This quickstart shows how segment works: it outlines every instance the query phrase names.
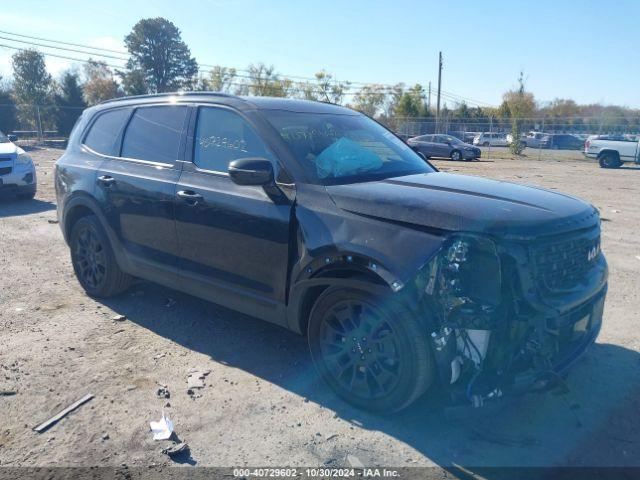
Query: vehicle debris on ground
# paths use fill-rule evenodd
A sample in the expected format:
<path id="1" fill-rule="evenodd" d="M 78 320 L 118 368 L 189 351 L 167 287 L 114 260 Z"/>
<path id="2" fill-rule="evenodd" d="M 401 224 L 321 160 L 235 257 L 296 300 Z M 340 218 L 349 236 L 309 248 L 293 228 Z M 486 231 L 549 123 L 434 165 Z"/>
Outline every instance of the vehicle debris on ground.
<path id="1" fill-rule="evenodd" d="M 94 395 L 89 393 L 83 397 L 79 400 L 70 405 L 49 419 L 34 428 L 37 433 L 41 433 L 47 430 L 56 423 L 64 417 L 75 410 L 82 405 L 87 402 L 94 398 Z"/>

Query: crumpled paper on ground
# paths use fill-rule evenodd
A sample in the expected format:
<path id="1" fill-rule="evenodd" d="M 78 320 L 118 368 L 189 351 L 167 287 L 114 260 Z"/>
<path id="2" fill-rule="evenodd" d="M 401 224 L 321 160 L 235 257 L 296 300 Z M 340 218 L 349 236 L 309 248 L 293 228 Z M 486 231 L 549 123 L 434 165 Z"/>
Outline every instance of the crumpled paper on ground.
<path id="1" fill-rule="evenodd" d="M 173 432 L 173 424 L 171 420 L 167 417 L 163 410 L 161 419 L 157 422 L 151 421 L 149 425 L 152 432 L 154 434 L 153 439 L 156 440 L 166 440 L 170 438 Z"/>

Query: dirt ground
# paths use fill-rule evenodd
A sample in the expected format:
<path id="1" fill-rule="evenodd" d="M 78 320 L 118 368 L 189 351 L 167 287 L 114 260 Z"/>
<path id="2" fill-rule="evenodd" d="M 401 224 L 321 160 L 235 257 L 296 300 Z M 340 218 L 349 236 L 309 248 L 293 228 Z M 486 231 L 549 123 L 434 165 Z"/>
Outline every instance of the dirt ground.
<path id="1" fill-rule="evenodd" d="M 118 298 L 102 302 L 86 297 L 73 275 L 67 248 L 57 225 L 52 180 L 53 165 L 61 150 L 33 150 L 39 174 L 39 191 L 35 201 L 0 200 L 0 393 L 0 466 L 171 465 L 172 461 L 160 451 L 167 442 L 153 441 L 148 422 L 159 418 L 163 410 L 173 420 L 176 434 L 190 445 L 191 455 L 184 463 L 202 466 L 334 466 L 358 463 L 374 466 L 530 466 L 578 465 L 621 466 L 640 465 L 640 312 L 640 209 L 640 169 L 633 167 L 605 171 L 589 160 L 494 159 L 471 163 L 436 161 L 440 169 L 555 189 L 579 196 L 599 207 L 603 218 L 603 248 L 610 265 L 610 284 L 602 333 L 594 346 L 569 375 L 569 392 L 529 396 L 492 410 L 455 415 L 436 409 L 425 399 L 398 415 L 383 417 L 366 414 L 341 402 L 317 380 L 303 339 L 272 325 L 143 281 Z M 96 397 L 41 435 L 31 428 L 90 392 Z M 211 370 L 195 399 L 187 393 L 187 374 L 193 368 Z M 158 385 L 166 385 L 171 398 L 157 397 Z M 112 320 L 115 315 L 126 315 L 125 321 Z"/>

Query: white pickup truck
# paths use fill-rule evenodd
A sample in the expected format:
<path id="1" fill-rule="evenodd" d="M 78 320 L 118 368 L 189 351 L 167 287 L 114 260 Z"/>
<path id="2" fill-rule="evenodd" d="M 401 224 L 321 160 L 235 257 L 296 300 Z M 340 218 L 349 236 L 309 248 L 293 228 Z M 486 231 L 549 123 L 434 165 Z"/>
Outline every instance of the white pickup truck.
<path id="1" fill-rule="evenodd" d="M 625 162 L 631 162 L 640 163 L 640 142 L 636 137 L 616 136 L 612 138 L 602 137 L 589 138 L 585 143 L 584 155 L 591 158 L 597 158 L 602 168 L 618 168 Z"/>

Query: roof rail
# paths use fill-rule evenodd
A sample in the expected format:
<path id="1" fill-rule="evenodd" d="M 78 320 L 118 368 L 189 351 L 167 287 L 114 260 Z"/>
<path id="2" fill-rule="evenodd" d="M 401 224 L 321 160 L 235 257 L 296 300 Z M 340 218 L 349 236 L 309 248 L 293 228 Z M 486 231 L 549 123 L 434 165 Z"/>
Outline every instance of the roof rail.
<path id="1" fill-rule="evenodd" d="M 121 97 L 105 100 L 97 104 L 99 105 L 133 99 L 155 98 L 170 96 L 187 96 L 206 95 L 223 97 L 234 98 L 241 98 L 234 95 L 220 92 L 208 91 L 188 91 L 184 92 L 170 92 L 140 95 Z"/>

